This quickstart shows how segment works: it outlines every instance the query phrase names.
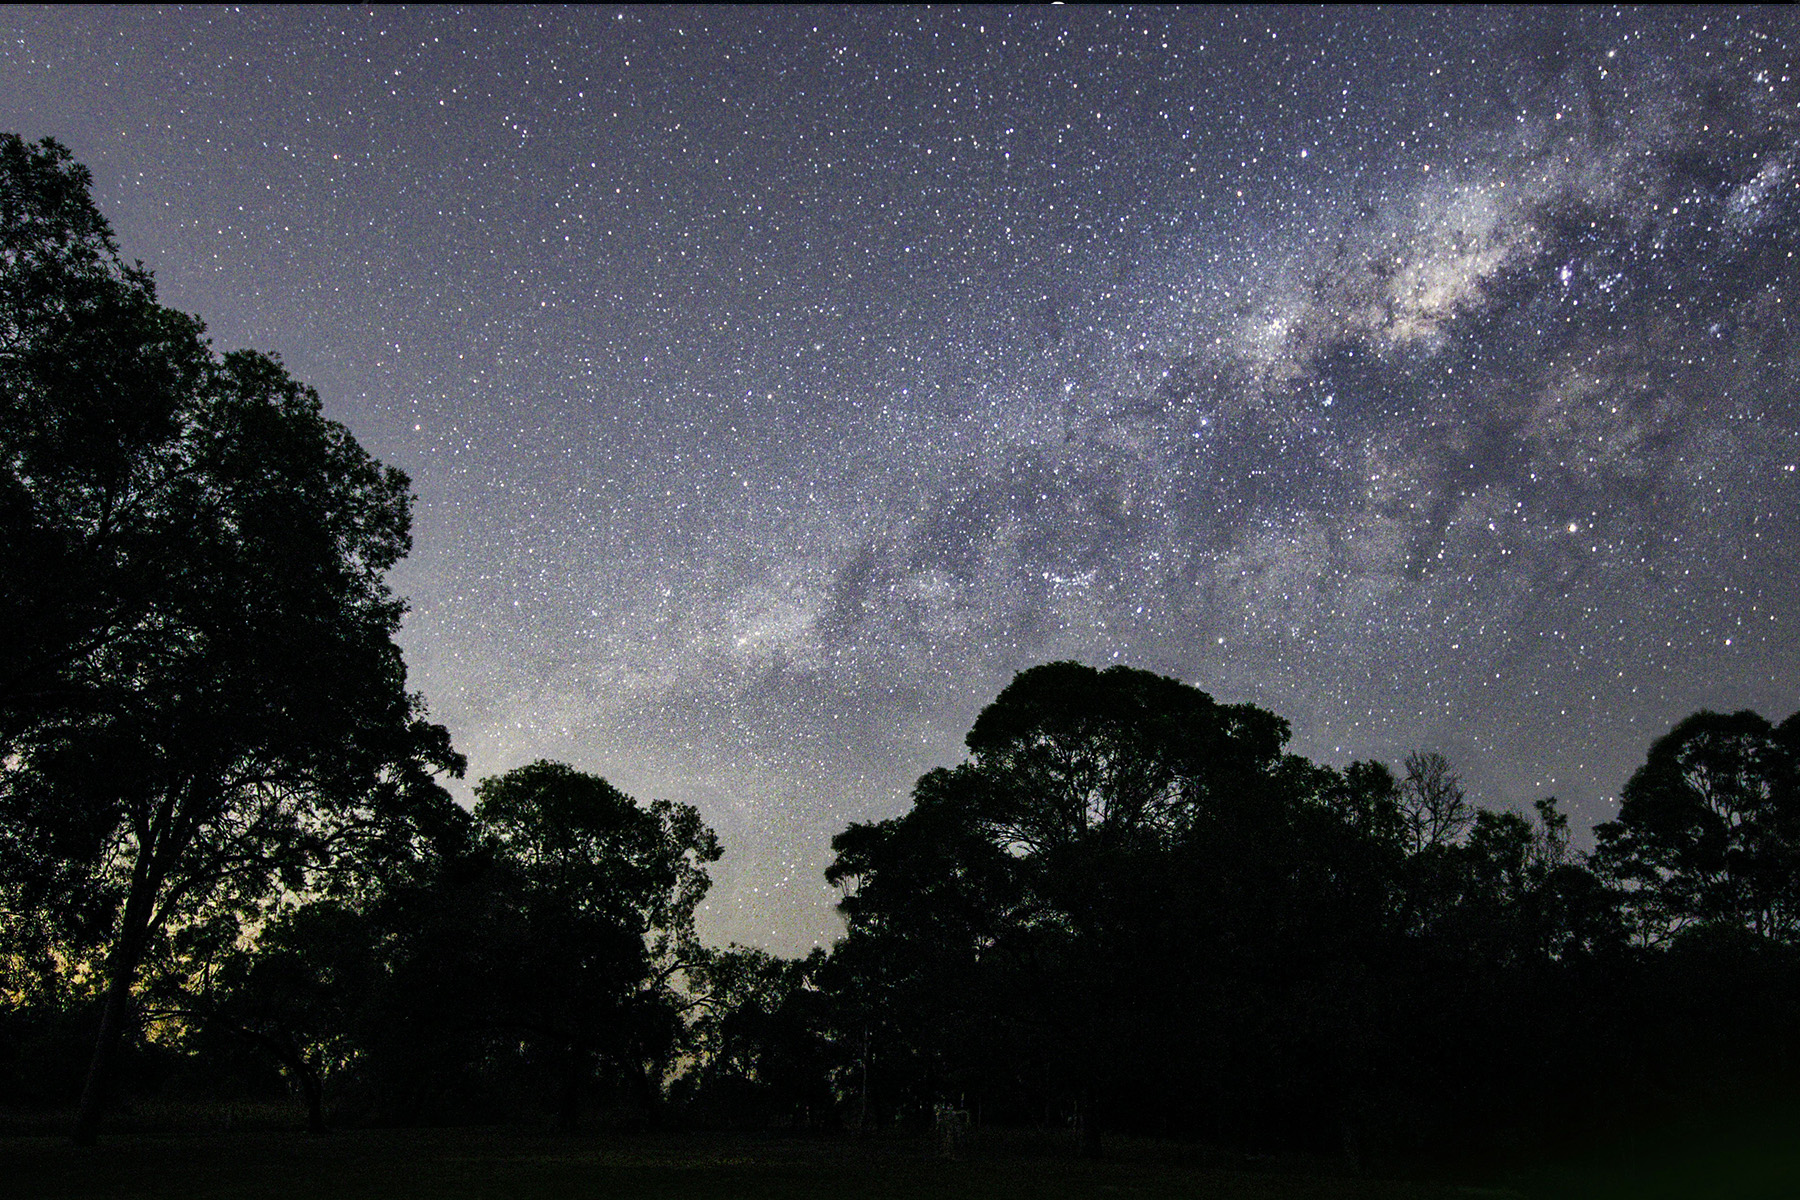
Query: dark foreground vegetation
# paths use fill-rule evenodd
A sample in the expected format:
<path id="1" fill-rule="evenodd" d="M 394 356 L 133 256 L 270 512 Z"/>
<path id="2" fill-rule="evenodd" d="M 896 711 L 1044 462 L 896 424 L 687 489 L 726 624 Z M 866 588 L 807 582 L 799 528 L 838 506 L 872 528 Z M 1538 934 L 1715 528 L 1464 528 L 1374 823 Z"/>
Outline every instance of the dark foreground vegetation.
<path id="1" fill-rule="evenodd" d="M 407 551 L 411 494 L 270 357 L 212 352 L 197 321 L 159 306 L 148 274 L 121 261 L 82 171 L 59 146 L 0 137 L 0 983 L 0 1107 L 20 1132 L 65 1114 L 76 1144 L 92 1146 L 112 1112 L 117 1139 L 90 1154 L 20 1135 L 3 1143 L 13 1194 L 319 1194 L 550 1194 L 582 1189 L 747 1194 L 1087 1194 L 1100 1185 L 1154 1195 L 1435 1195 L 1434 1185 L 1369 1185 L 1364 1178 L 1449 1165 L 1491 1173 L 1664 1129 L 1742 1137 L 1800 1094 L 1800 718 L 1697 712 L 1655 742 L 1585 854 L 1553 798 L 1522 812 L 1473 810 L 1441 755 L 1327 767 L 1288 753 L 1282 718 L 1143 671 L 1054 662 L 1020 673 L 975 722 L 965 763 L 920 778 L 907 814 L 840 833 L 828 878 L 841 889 L 846 937 L 801 961 L 699 943 L 692 924 L 720 846 L 690 807 L 628 798 L 600 778 L 544 761 L 480 782 L 468 813 L 440 785 L 464 764 L 406 684 L 385 572 Z M 149 1105 L 251 1113 L 286 1099 L 293 1124 L 334 1137 L 131 1132 Z M 570 1135 L 602 1113 L 646 1132 L 590 1142 Z M 1784 1171 L 1784 1141 L 1717 1159 Z M 966 1128 L 961 1162 L 938 1162 L 931 1147 Z M 1244 1165 L 1308 1162 L 1303 1176 Z"/>

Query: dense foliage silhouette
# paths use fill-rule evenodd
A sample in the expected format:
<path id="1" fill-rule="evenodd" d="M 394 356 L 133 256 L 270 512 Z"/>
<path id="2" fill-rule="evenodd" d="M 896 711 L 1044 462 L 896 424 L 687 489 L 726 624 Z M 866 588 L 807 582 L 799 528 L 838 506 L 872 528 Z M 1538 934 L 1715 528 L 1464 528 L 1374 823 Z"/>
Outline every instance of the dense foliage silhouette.
<path id="1" fill-rule="evenodd" d="M 1778 1027 L 1800 996 L 1791 928 L 1779 920 L 1796 877 L 1780 806 L 1795 795 L 1790 721 L 1776 729 L 1754 714 L 1697 714 L 1656 744 L 1591 859 L 1572 850 L 1568 822 L 1553 799 L 1539 800 L 1530 814 L 1469 809 L 1450 765 L 1438 754 L 1410 755 L 1403 778 L 1369 761 L 1336 771 L 1282 752 L 1286 723 L 1252 706 L 1220 706 L 1194 688 L 1128 668 L 1056 663 L 1022 672 L 974 724 L 968 764 L 921 778 L 908 814 L 843 832 L 828 876 L 843 889 L 848 931 L 817 976 L 836 1001 L 840 1046 L 854 1051 L 860 1032 L 877 1119 L 920 1115 L 945 1095 L 982 1107 L 993 1119 L 1069 1121 L 1090 1154 L 1103 1128 L 1196 1136 L 1229 1144 L 1380 1156 L 1576 1136 L 1614 1118 L 1791 1091 L 1796 1037 Z"/>
<path id="2" fill-rule="evenodd" d="M 76 1126 L 77 1140 L 91 1140 L 140 967 L 159 936 L 220 907 L 248 915 L 275 893 L 318 887 L 317 874 L 399 837 L 447 801 L 432 773 L 462 769 L 443 728 L 426 724 L 393 639 L 403 610 L 381 577 L 407 551 L 410 498 L 405 475 L 376 463 L 274 359 L 246 351 L 214 356 L 197 322 L 157 306 L 149 274 L 121 262 L 107 226 L 87 198 L 88 176 L 58 145 L 0 138 L 0 315 L 9 345 L 0 360 L 3 534 L 8 568 L 0 624 L 8 633 L 0 828 L 18 901 L 75 917 L 104 953 L 105 1001 Z"/>

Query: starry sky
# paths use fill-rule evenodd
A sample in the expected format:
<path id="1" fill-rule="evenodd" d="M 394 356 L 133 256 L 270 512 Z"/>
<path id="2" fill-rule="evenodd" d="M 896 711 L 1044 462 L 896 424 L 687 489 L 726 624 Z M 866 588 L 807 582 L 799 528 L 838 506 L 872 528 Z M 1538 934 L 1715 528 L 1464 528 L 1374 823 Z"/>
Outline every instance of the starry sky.
<path id="1" fill-rule="evenodd" d="M 416 482 L 416 549 L 394 580 L 413 605 L 403 636 L 412 679 L 481 777 L 545 756 L 699 808 L 726 844 L 703 931 L 792 953 L 834 936 L 828 838 L 849 822 L 897 814 L 921 771 L 959 759 L 969 723 L 1018 669 L 1057 658 L 1141 666 L 1289 717 L 1296 750 L 1327 762 L 1442 750 L 1480 802 L 1506 808 L 1556 793 L 1581 827 L 1606 818 L 1651 739 L 1700 706 L 1786 716 L 1800 705 L 1800 22 L 1787 10 L 207 9 L 8 8 L 0 13 L 0 129 L 61 139 L 88 167 L 126 253 L 155 271 L 164 302 L 205 318 L 217 346 L 275 351 L 373 451 Z"/>

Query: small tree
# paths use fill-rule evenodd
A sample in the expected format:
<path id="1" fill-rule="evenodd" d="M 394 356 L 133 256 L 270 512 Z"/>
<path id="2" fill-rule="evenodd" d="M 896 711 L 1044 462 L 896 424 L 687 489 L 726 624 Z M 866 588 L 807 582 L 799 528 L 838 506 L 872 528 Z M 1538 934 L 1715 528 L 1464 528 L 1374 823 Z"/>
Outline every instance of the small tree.
<path id="1" fill-rule="evenodd" d="M 229 947 L 210 968 L 197 997 L 179 997 L 190 1006 L 171 1014 L 200 1027 L 201 1042 L 237 1039 L 274 1061 L 304 1104 L 308 1132 L 322 1133 L 326 1126 L 326 1088 L 357 1056 L 358 1009 L 367 1003 L 383 968 L 368 916 L 341 901 L 322 900 L 280 912 L 259 931 L 252 947 Z"/>
<path id="2" fill-rule="evenodd" d="M 836 1096 L 831 1075 L 835 1066 L 826 996 L 818 987 L 816 977 L 827 958 L 818 948 L 803 960 L 780 959 L 762 950 L 735 945 L 710 952 L 687 972 L 695 1010 L 689 1026 L 691 1065 L 678 1082 L 691 1116 L 741 1127 L 762 1128 L 781 1118 L 794 1128 L 837 1122 Z"/>
<path id="3" fill-rule="evenodd" d="M 1452 770 L 1445 756 L 1436 752 L 1414 752 L 1405 759 L 1406 774 L 1399 786 L 1400 805 L 1409 853 L 1417 853 L 1432 847 L 1450 845 L 1460 840 L 1473 826 L 1476 814 L 1466 800 L 1460 776 Z"/>

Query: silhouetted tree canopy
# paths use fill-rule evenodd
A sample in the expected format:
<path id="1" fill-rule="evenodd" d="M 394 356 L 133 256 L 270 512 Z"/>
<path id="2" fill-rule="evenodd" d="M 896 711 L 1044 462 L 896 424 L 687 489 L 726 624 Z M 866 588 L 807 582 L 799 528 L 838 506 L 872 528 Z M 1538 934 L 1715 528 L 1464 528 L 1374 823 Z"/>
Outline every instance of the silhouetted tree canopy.
<path id="1" fill-rule="evenodd" d="M 1646 762 L 1624 786 L 1618 820 L 1597 826 L 1600 866 L 1627 890 L 1639 937 L 1654 943 L 1697 923 L 1733 926 L 1787 941 L 1800 934 L 1800 713 L 1776 727 L 1751 710 L 1728 715 L 1703 710 L 1682 721 L 1652 745 Z"/>
<path id="2" fill-rule="evenodd" d="M 1392 775 L 1365 765 L 1346 778 L 1283 753 L 1287 723 L 1254 705 L 1224 705 L 1180 682 L 1122 666 L 1100 671 L 1074 663 L 1055 663 L 1022 672 L 978 718 L 969 736 L 970 762 L 922 777 L 908 815 L 840 834 L 828 878 L 844 887 L 849 936 L 833 955 L 852 974 L 845 984 L 873 1027 L 920 1056 L 892 1086 L 927 1091 L 971 1070 L 1031 1072 L 1075 1114 L 1092 1151 L 1100 1126 L 1141 1100 L 1144 1081 L 1244 1070 L 1231 1061 L 1278 1010 L 1240 1008 L 1241 981 L 1288 953 L 1324 956 L 1354 977 L 1354 951 L 1380 934 L 1389 898 L 1382 879 L 1357 869 L 1357 853 L 1396 858 L 1402 822 Z M 1306 1016 L 1322 1045 L 1335 1015 L 1316 1010 Z"/>
<path id="3" fill-rule="evenodd" d="M 1741 1049 L 1674 1033 L 1673 1013 L 1692 1010 L 1697 945 L 1675 958 L 1647 958 L 1631 947 L 1628 914 L 1669 924 L 1677 900 L 1691 923 L 1726 913 L 1744 931 L 1774 928 L 1796 876 L 1779 811 L 1794 789 L 1786 733 L 1754 718 L 1692 718 L 1659 743 L 1629 788 L 1618 826 L 1602 828 L 1601 874 L 1572 846 L 1567 818 L 1553 798 L 1526 814 L 1472 808 L 1448 759 L 1427 751 L 1408 756 L 1403 777 L 1374 761 L 1333 770 L 1285 753 L 1286 723 L 1251 705 L 1224 706 L 1185 684 L 1127 668 L 1055 663 L 1022 672 L 975 721 L 967 763 L 925 774 L 905 815 L 844 830 L 826 877 L 841 888 L 848 932 L 815 976 L 834 1001 L 842 1091 L 850 1108 L 880 1121 L 974 1095 L 994 1115 L 1073 1122 L 1091 1153 L 1100 1127 L 1187 1131 L 1242 1145 L 1305 1145 L 1382 1153 L 1524 1125 L 1537 1137 L 1625 1100 L 1693 1095 L 1705 1063 L 1735 1063 L 1743 1081 L 1767 1077 Z M 1760 1030 L 1784 1011 L 1771 990 L 1796 964 L 1708 942 L 1734 981 L 1730 1004 Z M 1703 911 L 1692 876 L 1727 897 Z M 1654 1045 L 1685 1047 L 1659 1060 Z"/>
<path id="4" fill-rule="evenodd" d="M 689 1036 L 693 1067 L 677 1081 L 676 1097 L 692 1118 L 729 1127 L 760 1128 L 779 1123 L 796 1129 L 837 1125 L 839 1089 L 845 1084 L 842 1047 L 835 1045 L 836 1016 L 818 978 L 828 956 L 820 949 L 801 959 L 782 959 L 760 949 L 734 945 L 708 954 L 687 968 L 696 1004 Z"/>
<path id="5" fill-rule="evenodd" d="M 516 876 L 513 902 L 517 923 L 504 945 L 493 947 L 507 965 L 497 976 L 503 1018 L 561 1055 L 559 1115 L 567 1127 L 577 1121 L 582 1091 L 597 1055 L 635 1084 L 654 1119 L 663 1076 L 680 1044 L 682 1002 L 675 990 L 675 974 L 702 957 L 692 922 L 710 883 L 704 867 L 720 857 L 720 844 L 692 807 L 659 800 L 642 807 L 602 779 L 556 762 L 540 761 L 482 781 L 477 787 L 476 821 L 497 848 L 501 867 Z"/>
<path id="6" fill-rule="evenodd" d="M 247 939 L 216 936 L 236 929 L 223 923 L 189 926 L 175 955 L 162 963 L 151 990 L 159 1010 L 187 1024 L 184 1043 L 195 1053 L 239 1044 L 275 1063 L 307 1108 L 309 1127 L 323 1127 L 329 1110 L 356 1119 L 399 1121 L 461 1119 L 518 1108 L 547 1111 L 572 1127 L 582 1109 L 616 1084 L 645 1118 L 656 1119 L 673 1062 L 696 1042 L 686 1020 L 694 978 L 705 980 L 714 957 L 697 943 L 692 923 L 719 846 L 692 808 L 661 801 L 642 806 L 601 779 L 560 763 L 536 762 L 476 785 L 477 811 L 348 889 L 285 904 Z"/>
<path id="7" fill-rule="evenodd" d="M 248 351 L 214 356 L 198 322 L 157 306 L 149 273 L 122 263 L 104 220 L 88 200 L 88 176 L 59 145 L 0 138 L 0 413 L 0 548 L 9 563 L 0 624 L 7 632 L 0 826 L 17 903 L 75 910 L 105 941 L 109 995 L 76 1133 L 90 1139 L 138 969 L 154 937 L 213 905 L 244 909 L 281 889 L 314 887 L 316 873 L 400 839 L 449 801 L 431 775 L 462 768 L 443 728 L 426 723 L 393 639 L 403 610 L 382 576 L 409 548 L 410 498 L 406 476 L 373 460 L 274 359 Z"/>

